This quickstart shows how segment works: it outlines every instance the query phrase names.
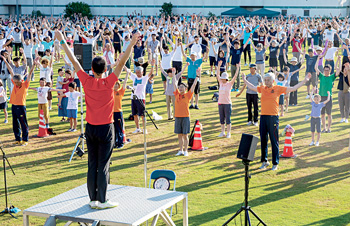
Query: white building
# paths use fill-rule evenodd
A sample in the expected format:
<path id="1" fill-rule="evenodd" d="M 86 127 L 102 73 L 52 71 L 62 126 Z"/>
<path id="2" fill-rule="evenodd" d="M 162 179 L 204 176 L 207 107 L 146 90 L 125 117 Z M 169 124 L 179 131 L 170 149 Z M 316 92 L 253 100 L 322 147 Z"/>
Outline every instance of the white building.
<path id="1" fill-rule="evenodd" d="M 76 0 L 85 2 L 90 5 L 93 15 L 108 16 L 117 16 L 130 14 L 131 12 L 142 13 L 144 15 L 155 15 L 160 13 L 161 5 L 165 2 L 172 2 L 173 6 L 173 12 L 177 14 L 190 14 L 195 13 L 207 16 L 209 12 L 219 15 L 223 12 L 236 7 L 240 6 L 249 10 L 264 8 L 280 12 L 284 15 L 289 15 L 293 14 L 299 16 L 322 16 L 337 15 L 341 14 L 343 16 L 349 15 L 350 0 L 287 0 L 222 0 L 161 0 Z M 15 15 L 16 11 L 16 1 L 18 1 L 19 7 L 20 14 L 30 14 L 34 10 L 40 10 L 43 14 L 57 16 L 64 13 L 65 5 L 74 0 L 0 0 L 0 15 Z"/>

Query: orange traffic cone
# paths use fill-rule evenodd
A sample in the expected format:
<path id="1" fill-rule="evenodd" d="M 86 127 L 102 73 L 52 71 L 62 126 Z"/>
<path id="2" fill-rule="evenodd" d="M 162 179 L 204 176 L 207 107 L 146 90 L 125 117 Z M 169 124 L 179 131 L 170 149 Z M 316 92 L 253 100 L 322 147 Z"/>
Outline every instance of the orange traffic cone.
<path id="1" fill-rule="evenodd" d="M 286 132 L 286 136 L 285 141 L 283 154 L 281 155 L 280 156 L 280 157 L 289 158 L 294 158 L 298 156 L 293 153 L 292 138 L 291 139 L 292 133 L 290 132 Z"/>
<path id="2" fill-rule="evenodd" d="M 39 128 L 38 134 L 37 137 L 41 137 L 40 138 L 49 136 L 49 134 L 47 132 L 46 123 L 45 125 L 44 119 L 43 110 L 40 110 Z"/>
<path id="3" fill-rule="evenodd" d="M 198 120 L 197 120 L 195 128 L 193 140 L 193 144 L 191 150 L 199 150 L 201 151 L 206 149 L 208 148 L 204 148 L 202 144 L 201 129 L 201 125 Z"/>

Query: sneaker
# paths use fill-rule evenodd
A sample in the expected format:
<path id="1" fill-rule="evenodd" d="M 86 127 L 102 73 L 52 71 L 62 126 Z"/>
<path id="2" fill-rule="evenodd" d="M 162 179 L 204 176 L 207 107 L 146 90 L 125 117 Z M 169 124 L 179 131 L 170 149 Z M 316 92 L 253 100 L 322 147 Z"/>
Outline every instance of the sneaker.
<path id="1" fill-rule="evenodd" d="M 16 141 L 15 140 L 14 145 L 21 145 L 21 141 Z"/>
<path id="2" fill-rule="evenodd" d="M 147 129 L 142 131 L 143 134 L 144 132 L 145 131 L 145 134 L 148 134 L 147 130 Z"/>
<path id="3" fill-rule="evenodd" d="M 258 169 L 264 169 L 270 165 L 271 164 L 267 161 L 268 162 L 262 162 L 262 164 L 260 168 Z"/>
<path id="4" fill-rule="evenodd" d="M 117 146 L 117 149 L 120 149 L 124 147 L 124 144 L 123 144 L 119 146 Z"/>
<path id="5" fill-rule="evenodd" d="M 76 129 L 72 129 L 71 132 L 76 132 L 77 130 Z"/>
<path id="6" fill-rule="evenodd" d="M 184 156 L 189 156 L 188 151 L 184 151 Z"/>
<path id="7" fill-rule="evenodd" d="M 189 108 L 189 109 L 193 109 L 195 107 L 191 104 Z"/>
<path id="8" fill-rule="evenodd" d="M 133 134 L 142 132 L 142 130 L 138 128 L 136 128 L 136 130 L 132 132 Z"/>
<path id="9" fill-rule="evenodd" d="M 275 171 L 278 169 L 278 165 L 273 165 L 272 169 L 270 170 Z"/>
<path id="10" fill-rule="evenodd" d="M 49 110 L 52 110 L 52 107 L 49 107 Z"/>
<path id="11" fill-rule="evenodd" d="M 310 117 L 310 115 L 305 115 L 305 117 L 304 121 L 307 121 Z"/>
<path id="12" fill-rule="evenodd" d="M 313 140 L 309 145 L 309 146 L 313 146 L 315 144 Z"/>
<path id="13" fill-rule="evenodd" d="M 310 97 L 309 93 L 306 97 L 306 99 L 309 99 Z"/>
<path id="14" fill-rule="evenodd" d="M 316 141 L 315 146 L 319 146 L 319 142 L 317 142 Z"/>
<path id="15" fill-rule="evenodd" d="M 234 92 L 236 90 L 233 88 L 232 87 L 231 92 Z"/>
<path id="16" fill-rule="evenodd" d="M 97 207 L 100 203 L 99 201 L 91 201 L 90 200 L 89 205 L 92 209 L 96 209 Z"/>
<path id="17" fill-rule="evenodd" d="M 175 155 L 178 156 L 184 155 L 184 152 L 182 151 L 177 151 L 179 152 Z"/>
<path id="18" fill-rule="evenodd" d="M 5 118 L 4 124 L 7 124 L 8 122 L 7 118 L 6 120 Z"/>
<path id="19" fill-rule="evenodd" d="M 348 119 L 346 119 L 345 118 L 344 123 L 348 123 Z"/>
<path id="20" fill-rule="evenodd" d="M 246 62 L 244 66 L 248 66 L 248 64 Z"/>
<path id="21" fill-rule="evenodd" d="M 231 134 L 229 133 L 228 132 L 226 138 L 231 138 Z"/>
<path id="22" fill-rule="evenodd" d="M 326 133 L 331 133 L 331 130 L 329 128 Z"/>
<path id="23" fill-rule="evenodd" d="M 72 130 L 72 128 L 71 128 L 67 130 L 67 132 L 71 132 Z"/>
<path id="24" fill-rule="evenodd" d="M 199 110 L 199 108 L 196 104 L 194 108 L 198 110 Z"/>
<path id="25" fill-rule="evenodd" d="M 107 202 L 101 203 L 99 202 L 96 208 L 97 209 L 104 209 L 117 207 L 119 204 L 120 203 L 110 201 L 110 200 L 105 201 Z"/>
<path id="26" fill-rule="evenodd" d="M 258 122 L 254 122 L 254 126 L 259 126 Z"/>
<path id="27" fill-rule="evenodd" d="M 151 101 L 148 103 L 151 104 L 153 102 Z"/>
<path id="28" fill-rule="evenodd" d="M 218 136 L 218 137 L 222 137 L 226 136 L 224 132 L 223 134 L 222 131 Z"/>
<path id="29" fill-rule="evenodd" d="M 237 92 L 239 92 L 239 89 L 234 90 Z"/>
<path id="30" fill-rule="evenodd" d="M 50 128 L 48 123 L 47 125 L 46 123 L 46 128 Z"/>
<path id="31" fill-rule="evenodd" d="M 246 124 L 249 126 L 253 124 L 252 121 L 250 121 Z"/>
<path id="32" fill-rule="evenodd" d="M 22 141 L 21 144 L 21 146 L 25 146 L 29 143 L 26 141 Z"/>
<path id="33" fill-rule="evenodd" d="M 345 120 L 343 117 L 340 121 L 340 123 L 343 123 Z"/>
<path id="34" fill-rule="evenodd" d="M 326 133 L 327 132 L 324 128 L 321 132 L 322 133 Z"/>

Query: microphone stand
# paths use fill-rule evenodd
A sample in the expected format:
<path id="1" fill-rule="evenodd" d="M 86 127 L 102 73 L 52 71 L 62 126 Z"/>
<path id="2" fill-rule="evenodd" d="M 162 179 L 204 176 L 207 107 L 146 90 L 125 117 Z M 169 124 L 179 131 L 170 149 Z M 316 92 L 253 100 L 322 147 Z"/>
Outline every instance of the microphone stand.
<path id="1" fill-rule="evenodd" d="M 146 113 L 143 118 L 143 123 L 144 131 L 143 129 L 144 139 L 144 172 L 145 188 L 147 188 L 147 149 L 146 132 L 146 122 L 147 124 L 146 116 L 147 115 L 157 130 L 158 129 L 159 129 L 152 118 L 149 114 L 147 110 L 146 111 L 146 107 L 142 100 L 140 100 L 134 92 L 134 89 L 130 88 L 133 94 L 133 98 L 134 98 L 139 101 L 139 102 L 143 108 L 145 113 Z"/>
<path id="2" fill-rule="evenodd" d="M 5 208 L 1 213 L 1 214 L 5 214 L 7 213 L 11 215 L 12 217 L 18 219 L 11 213 L 11 209 L 13 209 L 16 207 L 12 206 L 8 207 L 8 190 L 7 185 L 6 168 L 6 161 L 14 176 L 15 174 L 15 173 L 7 158 L 5 153 L 2 148 L 2 145 L 0 145 L 0 149 L 2 153 L 3 166 L 4 176 L 5 195 Z"/>

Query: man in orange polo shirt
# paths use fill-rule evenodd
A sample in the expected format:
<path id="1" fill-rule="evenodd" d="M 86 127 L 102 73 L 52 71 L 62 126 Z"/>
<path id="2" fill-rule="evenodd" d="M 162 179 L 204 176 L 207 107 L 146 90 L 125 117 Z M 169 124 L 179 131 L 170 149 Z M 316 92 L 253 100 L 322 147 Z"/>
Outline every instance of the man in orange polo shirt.
<path id="1" fill-rule="evenodd" d="M 34 65 L 31 69 L 28 76 L 26 81 L 23 81 L 22 75 L 18 74 L 14 74 L 13 70 L 11 66 L 3 56 L 1 56 L 6 64 L 7 68 L 11 75 L 11 80 L 14 86 L 11 94 L 10 101 L 12 105 L 13 131 L 16 139 L 15 144 L 24 146 L 28 144 L 29 134 L 29 129 L 26 116 L 26 101 L 27 93 L 31 79 L 32 74 L 34 69 Z M 22 139 L 21 136 L 21 131 L 22 133 Z"/>
<path id="2" fill-rule="evenodd" d="M 87 123 L 85 132 L 88 151 L 88 162 L 87 185 L 90 200 L 89 204 L 91 208 L 98 209 L 103 209 L 116 207 L 119 204 L 106 199 L 107 188 L 109 176 L 109 170 L 110 160 L 115 140 L 115 134 L 113 124 L 114 94 L 113 89 L 119 77 L 127 60 L 130 56 L 133 48 L 140 36 L 139 32 L 135 33 L 128 47 L 121 58 L 113 73 L 105 78 L 103 76 L 107 69 L 106 60 L 102 57 L 97 56 L 92 61 L 91 69 L 95 77 L 89 76 L 83 69 L 64 39 L 63 34 L 59 31 L 55 31 L 55 38 L 59 41 L 70 61 L 71 61 L 84 88 L 85 93 L 86 111 L 86 118 Z"/>
<path id="3" fill-rule="evenodd" d="M 270 139 L 272 148 L 272 159 L 273 165 L 272 170 L 276 170 L 279 163 L 279 100 L 279 96 L 284 93 L 294 92 L 303 85 L 310 79 L 311 75 L 307 76 L 303 81 L 292 87 L 284 87 L 273 84 L 276 76 L 272 73 L 268 73 L 263 77 L 264 85 L 258 87 L 253 85 L 248 81 L 246 79 L 245 75 L 242 73 L 243 80 L 248 87 L 248 88 L 261 94 L 261 108 L 260 127 L 259 127 L 261 142 L 261 159 L 262 165 L 259 169 L 264 169 L 271 164 L 267 160 L 268 154 L 268 146 L 267 148 L 268 137 L 269 135 Z"/>

